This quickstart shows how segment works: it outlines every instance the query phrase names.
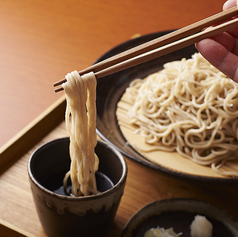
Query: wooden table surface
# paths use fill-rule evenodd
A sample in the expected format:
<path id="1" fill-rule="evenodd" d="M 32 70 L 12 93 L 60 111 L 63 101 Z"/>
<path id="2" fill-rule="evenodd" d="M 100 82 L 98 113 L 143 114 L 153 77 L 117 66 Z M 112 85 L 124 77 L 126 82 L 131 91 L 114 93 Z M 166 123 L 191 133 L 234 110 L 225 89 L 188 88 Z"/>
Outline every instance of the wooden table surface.
<path id="1" fill-rule="evenodd" d="M 55 95 L 52 84 L 62 78 L 69 72 L 82 69 L 90 65 L 106 51 L 138 34 L 143 35 L 149 33 L 182 27 L 221 11 L 223 0 L 201 0 L 192 2 L 185 0 L 177 1 L 169 0 L 163 1 L 149 0 L 145 1 L 127 0 L 116 1 L 102 0 L 75 1 L 51 0 L 47 1 L 33 0 L 6 1 L 0 0 L 0 70 L 1 76 L 0 99 L 0 147 L 4 146 L 38 116 L 62 96 L 62 92 Z M 158 173 L 127 159 L 129 170 L 127 185 L 123 199 L 110 234 L 112 236 L 119 236 L 124 225 L 137 210 L 149 202 L 166 198 L 174 198 L 178 197 L 195 198 L 210 202 L 238 217 L 237 194 L 234 187 L 218 186 L 208 187 L 203 184 L 194 184 Z M 31 197 L 27 180 L 26 167 L 29 151 L 0 176 L 0 234 L 11 229 L 18 230 L 18 233 L 24 233 L 35 236 L 45 236 L 35 213 Z M 4 186 L 9 194 L 9 201 L 4 203 Z M 58 135 L 54 130 L 53 134 L 43 139 L 49 139 Z M 141 190 L 142 183 L 145 189 Z M 15 207 L 19 204 L 19 208 Z"/>
<path id="2" fill-rule="evenodd" d="M 183 0 L 176 3 L 172 0 L 161 1 L 155 0 L 140 1 L 130 0 L 111 1 L 107 0 L 90 0 L 84 1 L 70 0 L 66 1 L 60 0 L 52 0 L 46 1 L 32 0 L 0 0 L 0 68 L 1 76 L 0 99 L 0 125 L 1 129 L 0 138 L 0 147 L 55 101 L 61 94 L 54 94 L 52 84 L 62 78 L 69 72 L 82 69 L 90 65 L 105 52 L 115 46 L 129 39 L 136 34 L 143 34 L 172 29 L 179 28 L 221 11 L 223 0 L 201 0 L 194 2 Z"/>

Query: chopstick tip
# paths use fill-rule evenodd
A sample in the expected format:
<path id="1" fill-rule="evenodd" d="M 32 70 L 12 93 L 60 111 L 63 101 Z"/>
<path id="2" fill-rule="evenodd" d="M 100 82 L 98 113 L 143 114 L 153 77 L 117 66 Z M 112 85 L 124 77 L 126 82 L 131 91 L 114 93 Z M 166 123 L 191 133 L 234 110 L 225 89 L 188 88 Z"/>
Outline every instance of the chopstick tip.
<path id="1" fill-rule="evenodd" d="M 56 87 L 61 85 L 67 81 L 65 78 L 63 79 L 62 79 L 59 81 L 54 83 L 53 86 Z M 55 89 L 55 91 L 56 93 L 61 91 L 64 90 L 62 86 Z"/>
<path id="2" fill-rule="evenodd" d="M 55 93 L 59 92 L 64 90 L 63 87 L 60 87 L 55 89 Z"/>
<path id="3" fill-rule="evenodd" d="M 66 82 L 67 81 L 64 77 L 64 79 L 62 79 L 59 81 L 54 83 L 53 86 L 55 87 L 60 85 Z"/>

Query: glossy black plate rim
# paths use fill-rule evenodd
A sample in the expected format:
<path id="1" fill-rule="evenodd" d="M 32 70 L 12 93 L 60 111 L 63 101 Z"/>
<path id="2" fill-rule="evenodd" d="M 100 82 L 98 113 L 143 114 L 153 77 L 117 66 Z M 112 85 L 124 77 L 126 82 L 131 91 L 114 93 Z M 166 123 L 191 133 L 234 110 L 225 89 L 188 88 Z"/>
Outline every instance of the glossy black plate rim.
<path id="1" fill-rule="evenodd" d="M 151 61 L 117 73 L 98 79 L 97 84 L 97 133 L 102 139 L 115 147 L 124 155 L 128 158 L 140 164 L 167 175 L 173 176 L 177 178 L 184 179 L 195 182 L 205 182 L 208 184 L 233 185 L 238 183 L 238 178 L 222 178 L 201 176 L 184 173 L 170 169 L 164 167 L 153 163 L 140 154 L 129 145 L 121 132 L 119 125 L 117 123 L 116 112 L 116 106 L 121 97 L 128 86 L 130 81 L 134 78 L 137 70 L 143 70 L 145 67 L 147 71 L 144 76 L 154 72 L 154 68 L 151 72 L 148 72 L 148 68 L 151 62 L 160 60 L 163 62 L 169 61 L 170 57 L 181 59 L 183 54 L 190 57 L 196 50 L 193 44 L 185 48 Z M 171 32 L 172 31 L 163 31 L 145 35 L 125 42 L 114 47 L 101 56 L 95 63 L 99 62 L 114 55 L 143 43 Z M 162 68 L 163 65 L 159 65 L 158 70 Z M 113 78 L 120 78 L 120 80 L 116 79 Z M 112 90 L 108 92 L 109 88 Z"/>
<path id="2" fill-rule="evenodd" d="M 122 232 L 121 237 L 129 237 L 133 236 L 132 233 L 137 233 L 144 229 L 143 225 L 147 222 L 150 222 L 155 216 L 164 214 L 165 213 L 170 213 L 179 211 L 183 211 L 186 213 L 192 213 L 205 216 L 209 219 L 210 218 L 216 221 L 221 222 L 230 230 L 234 232 L 238 233 L 238 222 L 236 218 L 229 213 L 224 210 L 217 207 L 209 203 L 200 200 L 185 198 L 173 198 L 171 199 L 164 199 L 155 201 L 150 203 L 146 205 L 136 212 L 126 224 Z"/>

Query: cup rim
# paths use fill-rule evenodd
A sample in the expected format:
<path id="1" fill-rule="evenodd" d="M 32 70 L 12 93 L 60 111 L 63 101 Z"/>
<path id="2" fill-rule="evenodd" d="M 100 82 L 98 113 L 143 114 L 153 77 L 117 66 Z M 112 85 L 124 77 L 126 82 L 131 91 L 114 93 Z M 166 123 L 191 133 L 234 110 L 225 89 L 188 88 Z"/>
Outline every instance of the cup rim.
<path id="1" fill-rule="evenodd" d="M 29 158 L 27 167 L 28 175 L 31 180 L 34 184 L 34 185 L 46 193 L 52 196 L 62 199 L 71 201 L 80 200 L 91 200 L 100 198 L 100 197 L 109 195 L 121 187 L 124 183 L 126 179 L 128 171 L 127 163 L 122 155 L 115 147 L 108 143 L 104 141 L 97 139 L 97 143 L 101 143 L 102 145 L 106 146 L 114 152 L 119 159 L 122 165 L 122 174 L 120 178 L 116 184 L 111 188 L 103 192 L 96 194 L 84 196 L 76 196 L 78 197 L 73 196 L 69 196 L 56 193 L 46 188 L 37 181 L 31 171 L 31 163 L 34 158 L 34 157 L 41 149 L 54 143 L 56 143 L 63 140 L 67 140 L 70 138 L 68 137 L 64 137 L 55 139 L 52 140 L 44 143 L 35 149 Z"/>

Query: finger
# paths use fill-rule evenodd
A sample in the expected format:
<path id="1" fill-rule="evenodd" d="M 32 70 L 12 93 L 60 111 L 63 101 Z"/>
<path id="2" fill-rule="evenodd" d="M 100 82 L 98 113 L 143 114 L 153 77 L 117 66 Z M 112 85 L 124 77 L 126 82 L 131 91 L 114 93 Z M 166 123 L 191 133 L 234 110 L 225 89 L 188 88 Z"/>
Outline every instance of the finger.
<path id="1" fill-rule="evenodd" d="M 226 10 L 235 6 L 237 6 L 237 0 L 229 0 L 225 2 L 223 6 L 223 10 Z"/>
<path id="2" fill-rule="evenodd" d="M 224 3 L 223 8 L 223 10 L 226 10 L 231 8 L 235 6 L 238 6 L 237 1 L 238 3 L 238 0 L 228 0 Z M 228 32 L 235 37 L 238 37 L 238 29 L 236 28 L 234 29 L 228 31 Z"/>
<path id="3" fill-rule="evenodd" d="M 212 37 L 212 39 L 224 46 L 227 50 L 238 56 L 238 39 L 229 33 L 227 32 L 225 32 L 216 36 Z"/>
<path id="4" fill-rule="evenodd" d="M 210 63 L 230 78 L 237 82 L 238 82 L 238 56 L 232 53 L 225 47 L 218 42 L 212 39 L 206 39 L 197 43 L 196 46 L 199 51 L 203 57 L 207 59 Z"/>
<path id="5" fill-rule="evenodd" d="M 236 38 L 238 38 L 238 28 L 236 28 L 226 31 L 232 36 Z"/>

